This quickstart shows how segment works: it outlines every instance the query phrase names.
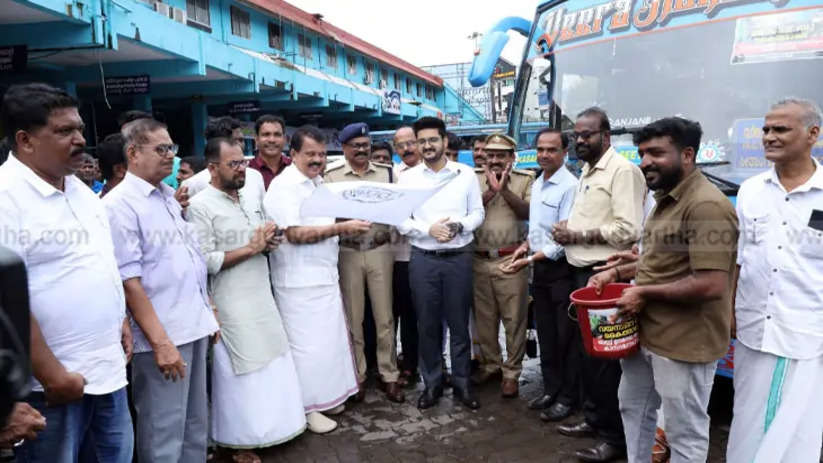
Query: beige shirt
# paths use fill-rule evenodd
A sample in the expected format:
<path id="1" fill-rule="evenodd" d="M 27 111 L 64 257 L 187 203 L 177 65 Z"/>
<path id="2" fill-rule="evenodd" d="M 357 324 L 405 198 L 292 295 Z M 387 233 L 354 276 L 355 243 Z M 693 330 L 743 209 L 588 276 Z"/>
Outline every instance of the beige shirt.
<path id="1" fill-rule="evenodd" d="M 477 249 L 484 251 L 494 250 L 511 245 L 518 245 L 524 240 L 527 233 L 527 222 L 518 218 L 514 211 L 501 194 L 496 194 L 485 206 L 485 217 L 481 227 L 475 231 L 475 240 Z M 531 188 L 534 178 L 531 172 L 522 170 L 513 170 L 509 176 L 508 189 L 518 197 L 528 203 L 531 197 Z M 485 193 L 489 188 L 485 172 L 482 168 L 475 170 L 482 193 Z"/>
<path id="2" fill-rule="evenodd" d="M 583 168 L 568 224 L 569 230 L 578 231 L 598 229 L 608 244 L 578 245 L 567 245 L 565 249 L 568 262 L 575 267 L 586 267 L 605 260 L 617 251 L 628 249 L 641 237 L 644 201 L 647 190 L 644 177 L 639 167 L 627 160 L 610 147 L 593 168 L 586 164 Z"/>
<path id="3" fill-rule="evenodd" d="M 397 179 L 395 175 L 392 166 L 384 164 L 369 162 L 366 171 L 362 174 L 354 171 L 347 161 L 342 164 L 329 168 L 324 174 L 324 179 L 325 183 L 347 182 L 364 181 L 390 183 L 396 183 Z M 370 249 L 377 246 L 388 243 L 391 239 L 391 227 L 383 224 L 373 224 L 369 232 L 364 234 L 353 237 L 340 237 L 340 246 L 366 247 L 364 249 Z"/>

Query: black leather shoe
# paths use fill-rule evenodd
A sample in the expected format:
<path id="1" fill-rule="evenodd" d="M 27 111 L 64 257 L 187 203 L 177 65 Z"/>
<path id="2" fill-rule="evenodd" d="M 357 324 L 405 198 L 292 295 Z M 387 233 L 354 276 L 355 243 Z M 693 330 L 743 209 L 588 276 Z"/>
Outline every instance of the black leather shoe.
<path id="1" fill-rule="evenodd" d="M 470 409 L 475 410 L 480 408 L 480 404 L 476 397 L 468 390 L 461 390 L 456 387 L 453 391 L 453 397 L 457 399 L 465 406 Z"/>
<path id="2" fill-rule="evenodd" d="M 594 428 L 587 423 L 585 421 L 575 424 L 561 425 L 557 427 L 557 430 L 560 434 L 571 437 L 593 437 L 596 433 Z"/>
<path id="3" fill-rule="evenodd" d="M 545 394 L 532 400 L 528 404 L 528 408 L 532 410 L 542 410 L 550 407 L 555 401 L 555 397 L 551 395 Z"/>
<path id="4" fill-rule="evenodd" d="M 590 448 L 578 450 L 575 454 L 577 458 L 585 462 L 596 462 L 594 463 L 610 462 L 626 456 L 626 451 L 625 447 L 616 446 L 605 442 L 601 442 Z"/>
<path id="5" fill-rule="evenodd" d="M 552 406 L 540 413 L 540 419 L 547 422 L 553 422 L 560 421 L 568 417 L 572 414 L 573 410 L 571 406 L 564 404 L 560 402 L 555 402 Z"/>
<path id="6" fill-rule="evenodd" d="M 434 390 L 430 389 L 425 389 L 419 398 L 416 406 L 420 409 L 427 409 L 437 404 L 439 399 L 442 395 L 442 389 L 436 389 Z"/>

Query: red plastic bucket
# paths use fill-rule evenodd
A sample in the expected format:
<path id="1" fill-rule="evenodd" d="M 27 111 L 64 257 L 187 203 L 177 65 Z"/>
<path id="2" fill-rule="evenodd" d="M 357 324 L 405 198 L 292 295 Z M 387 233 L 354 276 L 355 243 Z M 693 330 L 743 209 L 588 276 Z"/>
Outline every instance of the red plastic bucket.
<path id="1" fill-rule="evenodd" d="M 582 340 L 587 353 L 591 356 L 600 358 L 615 359 L 623 358 L 637 351 L 639 344 L 638 324 L 635 316 L 623 317 L 612 320 L 617 312 L 616 302 L 624 290 L 633 285 L 624 283 L 612 283 L 605 286 L 600 295 L 597 295 L 594 287 L 587 287 L 578 289 L 571 293 L 570 298 L 576 309 L 577 319 L 581 332 Z"/>

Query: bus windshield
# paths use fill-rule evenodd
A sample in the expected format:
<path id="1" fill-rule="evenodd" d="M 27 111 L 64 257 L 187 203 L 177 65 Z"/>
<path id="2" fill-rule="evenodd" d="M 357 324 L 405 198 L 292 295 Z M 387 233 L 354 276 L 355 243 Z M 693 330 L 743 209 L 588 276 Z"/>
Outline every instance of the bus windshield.
<path id="1" fill-rule="evenodd" d="M 772 103 L 790 96 L 823 102 L 823 6 L 816 0 L 571 0 L 550 2 L 539 7 L 524 55 L 512 105 L 510 132 L 519 134 L 523 123 L 542 122 L 570 130 L 577 113 L 590 106 L 599 106 L 608 112 L 613 129 L 612 144 L 626 157 L 639 163 L 629 131 L 662 117 L 680 116 L 701 122 L 704 134 L 698 162 L 717 165 L 715 173 L 736 183 L 767 167 L 761 143 L 762 118 Z M 823 139 L 815 146 L 814 155 L 823 159 Z"/>

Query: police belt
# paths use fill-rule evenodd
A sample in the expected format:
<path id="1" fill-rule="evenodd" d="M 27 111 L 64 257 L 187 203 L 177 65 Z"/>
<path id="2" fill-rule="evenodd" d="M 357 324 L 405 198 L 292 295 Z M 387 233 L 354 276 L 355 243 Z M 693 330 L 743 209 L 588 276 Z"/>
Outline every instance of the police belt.
<path id="1" fill-rule="evenodd" d="M 358 251 L 369 251 L 390 242 L 390 238 L 387 233 L 378 232 L 370 239 L 362 241 L 340 239 L 340 245 L 344 247 Z"/>
<path id="2" fill-rule="evenodd" d="M 474 252 L 477 256 L 489 259 L 495 259 L 501 257 L 507 256 L 513 254 L 519 248 L 520 244 L 513 244 L 511 245 L 502 247 L 490 250 L 475 250 Z"/>

